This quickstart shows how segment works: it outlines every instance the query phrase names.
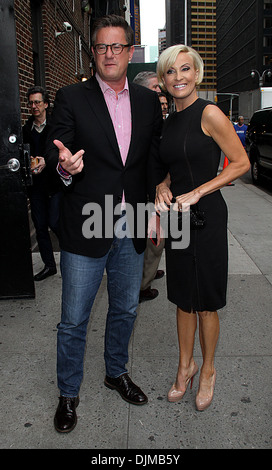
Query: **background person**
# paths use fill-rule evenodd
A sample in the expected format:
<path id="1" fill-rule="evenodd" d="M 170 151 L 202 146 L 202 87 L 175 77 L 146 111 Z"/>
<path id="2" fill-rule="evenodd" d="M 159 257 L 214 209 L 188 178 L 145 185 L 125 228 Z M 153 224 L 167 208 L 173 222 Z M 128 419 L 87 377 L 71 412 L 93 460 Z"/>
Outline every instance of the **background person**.
<path id="1" fill-rule="evenodd" d="M 176 45 L 164 50 L 158 61 L 157 70 L 160 86 L 168 92 L 174 99 L 176 111 L 170 115 L 165 123 L 160 146 L 161 162 L 168 167 L 169 175 L 167 182 L 162 182 L 157 188 L 156 204 L 159 210 L 167 210 L 175 195 L 177 209 L 182 210 L 183 204 L 198 205 L 199 209 L 205 213 L 206 225 L 202 230 L 191 230 L 190 245 L 185 249 L 173 249 L 171 235 L 166 240 L 167 291 L 169 300 L 177 306 L 177 325 L 179 345 L 179 363 L 176 379 L 168 394 L 168 401 L 177 402 L 182 398 L 188 385 L 198 371 L 198 367 L 193 357 L 195 334 L 197 323 L 197 312 L 199 320 L 199 335 L 203 358 L 196 401 L 196 408 L 202 411 L 210 405 L 213 397 L 216 374 L 214 363 L 214 356 L 219 334 L 219 319 L 217 311 L 226 304 L 227 275 L 228 254 L 227 249 L 227 207 L 219 189 L 248 171 L 249 167 L 249 160 L 228 118 L 212 103 L 198 98 L 196 87 L 203 79 L 203 61 L 195 49 L 182 45 Z M 231 163 L 217 176 L 221 150 Z"/>
<path id="2" fill-rule="evenodd" d="M 234 128 L 244 148 L 246 148 L 246 134 L 248 126 L 244 124 L 244 119 L 243 115 L 238 117 L 238 121 L 235 125 L 234 123 Z"/>
<path id="3" fill-rule="evenodd" d="M 151 284 L 153 280 L 162 278 L 164 275 L 164 271 L 158 269 L 162 254 L 164 246 L 164 240 L 162 239 L 160 244 L 157 246 L 147 237 L 147 243 L 144 258 L 143 275 L 141 285 L 139 301 L 141 302 L 155 299 L 159 294 L 158 289 L 152 288 Z M 153 91 L 157 92 L 159 97 L 161 90 L 158 81 L 157 74 L 151 71 L 143 71 L 139 72 L 133 80 L 133 83 L 136 83 Z"/>
<path id="4" fill-rule="evenodd" d="M 165 94 L 161 92 L 161 93 L 158 94 L 161 105 L 163 117 L 164 120 L 168 117 L 169 113 L 169 107 L 167 98 Z"/>
<path id="5" fill-rule="evenodd" d="M 156 72 L 150 71 L 142 71 L 137 74 L 133 80 L 133 83 L 135 83 L 150 89 L 158 93 L 162 92 L 159 85 L 157 76 Z"/>
<path id="6" fill-rule="evenodd" d="M 36 232 L 36 236 L 40 254 L 45 267 L 33 277 L 35 281 L 40 281 L 50 276 L 54 275 L 57 271 L 49 229 L 50 228 L 58 238 L 59 207 L 60 199 L 60 188 L 59 179 L 54 175 L 49 174 L 44 158 L 46 140 L 48 132 L 48 123 L 50 118 L 48 111 L 50 105 L 49 96 L 45 89 L 39 86 L 34 86 L 29 89 L 27 93 L 28 103 L 31 114 L 27 122 L 23 127 L 23 141 L 30 144 L 30 152 L 34 163 L 36 157 L 38 161 L 33 167 L 32 171 L 33 179 L 32 177 L 33 185 L 28 187 L 28 195 L 30 203 L 31 215 Z"/>

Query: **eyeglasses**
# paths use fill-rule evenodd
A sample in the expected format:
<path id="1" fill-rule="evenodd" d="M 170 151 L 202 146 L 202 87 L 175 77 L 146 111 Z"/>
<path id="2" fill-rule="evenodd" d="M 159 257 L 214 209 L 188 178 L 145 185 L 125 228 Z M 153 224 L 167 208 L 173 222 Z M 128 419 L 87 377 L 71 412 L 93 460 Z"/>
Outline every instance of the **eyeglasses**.
<path id="1" fill-rule="evenodd" d="M 42 104 L 43 100 L 35 100 L 33 101 L 29 101 L 28 104 L 31 108 L 32 107 L 34 103 L 35 106 L 39 106 L 41 102 Z"/>
<path id="2" fill-rule="evenodd" d="M 94 47 L 94 49 L 97 54 L 102 55 L 106 54 L 109 46 L 113 54 L 117 55 L 121 54 L 124 48 L 126 47 L 130 47 L 130 45 L 128 44 L 124 44 L 115 43 L 111 44 L 96 44 Z"/>

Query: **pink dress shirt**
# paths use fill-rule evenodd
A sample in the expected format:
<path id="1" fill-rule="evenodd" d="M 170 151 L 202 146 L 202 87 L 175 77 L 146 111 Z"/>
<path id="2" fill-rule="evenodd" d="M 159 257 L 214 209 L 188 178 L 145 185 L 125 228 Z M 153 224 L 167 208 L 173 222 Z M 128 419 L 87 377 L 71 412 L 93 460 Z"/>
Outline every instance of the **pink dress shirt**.
<path id="1" fill-rule="evenodd" d="M 119 148 L 123 163 L 125 165 L 126 160 L 129 148 L 131 137 L 131 111 L 127 77 L 125 84 L 124 89 L 116 95 L 115 91 L 96 74 L 96 78 L 99 84 L 104 96 L 111 118 L 114 128 Z"/>
<path id="2" fill-rule="evenodd" d="M 124 89 L 116 95 L 116 93 L 107 83 L 102 80 L 98 74 L 96 74 L 96 78 L 99 84 L 105 99 L 114 128 L 123 164 L 125 165 L 131 138 L 131 109 L 127 77 L 126 79 Z M 121 210 L 125 209 L 125 203 L 124 192 L 122 198 L 122 203 Z"/>

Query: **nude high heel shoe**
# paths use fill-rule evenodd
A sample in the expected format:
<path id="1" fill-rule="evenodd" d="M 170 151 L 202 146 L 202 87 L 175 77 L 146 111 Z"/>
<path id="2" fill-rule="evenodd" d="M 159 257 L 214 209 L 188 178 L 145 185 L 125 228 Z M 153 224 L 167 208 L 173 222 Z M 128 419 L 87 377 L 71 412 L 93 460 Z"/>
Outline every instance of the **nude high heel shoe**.
<path id="1" fill-rule="evenodd" d="M 191 375 L 186 379 L 185 384 L 185 390 L 181 391 L 176 389 L 176 383 L 174 383 L 168 393 L 168 401 L 171 402 L 176 402 L 180 401 L 183 397 L 187 389 L 189 382 L 191 382 L 190 387 L 190 389 L 192 389 L 193 381 L 195 375 L 198 371 L 198 367 L 197 364 L 194 364 L 194 367 Z"/>
<path id="2" fill-rule="evenodd" d="M 203 411 L 210 406 L 210 405 L 212 401 L 214 392 L 216 376 L 216 372 L 214 369 L 214 372 L 209 390 L 204 394 L 204 393 L 200 391 L 200 386 L 196 397 L 196 407 L 198 411 Z"/>

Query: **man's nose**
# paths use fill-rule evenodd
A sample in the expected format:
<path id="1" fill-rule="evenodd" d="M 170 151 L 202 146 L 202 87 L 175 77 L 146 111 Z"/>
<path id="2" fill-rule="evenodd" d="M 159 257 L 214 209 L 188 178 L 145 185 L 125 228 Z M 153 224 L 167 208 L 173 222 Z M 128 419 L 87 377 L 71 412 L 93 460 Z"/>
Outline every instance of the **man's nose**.
<path id="1" fill-rule="evenodd" d="M 106 55 L 108 57 L 112 57 L 114 55 L 112 51 L 111 46 L 108 45 L 106 52 L 105 56 Z"/>

